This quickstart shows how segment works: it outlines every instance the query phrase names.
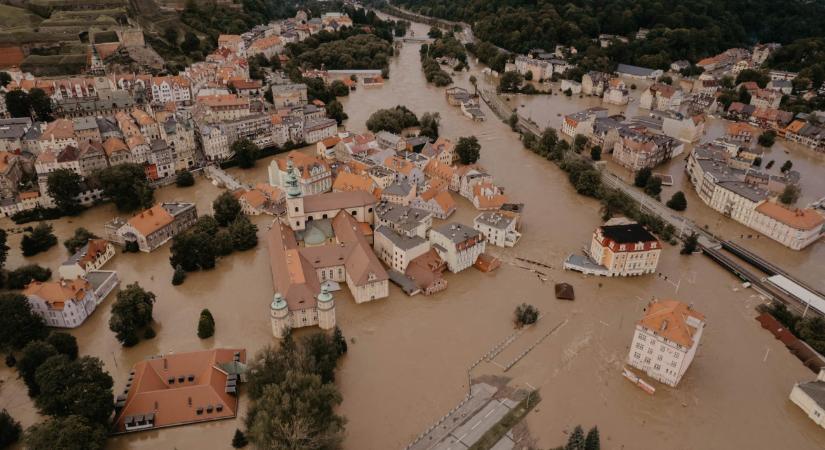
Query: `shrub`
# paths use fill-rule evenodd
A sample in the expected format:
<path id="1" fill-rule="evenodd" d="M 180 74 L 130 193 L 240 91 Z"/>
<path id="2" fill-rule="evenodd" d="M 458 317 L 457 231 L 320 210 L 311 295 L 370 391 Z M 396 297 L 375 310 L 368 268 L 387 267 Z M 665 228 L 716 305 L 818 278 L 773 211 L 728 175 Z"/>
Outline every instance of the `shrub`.
<path id="1" fill-rule="evenodd" d="M 530 305 L 523 303 L 517 306 L 514 312 L 514 321 L 517 327 L 522 327 L 525 325 L 533 324 L 538 320 L 539 312 L 537 308 L 532 305 Z"/>

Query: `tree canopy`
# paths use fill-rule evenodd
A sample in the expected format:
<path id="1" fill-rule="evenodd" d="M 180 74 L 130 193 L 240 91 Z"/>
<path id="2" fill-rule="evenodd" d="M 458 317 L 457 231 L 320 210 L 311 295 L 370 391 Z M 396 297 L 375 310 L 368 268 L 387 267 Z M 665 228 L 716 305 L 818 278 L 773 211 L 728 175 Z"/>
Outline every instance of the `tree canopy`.
<path id="1" fill-rule="evenodd" d="M 395 107 L 387 109 L 380 109 L 372 113 L 366 123 L 368 130 L 375 133 L 382 131 L 388 131 L 399 135 L 403 129 L 420 125 L 419 121 L 415 114 L 405 106 L 399 105 Z"/>
<path id="2" fill-rule="evenodd" d="M 47 336 L 48 330 L 43 319 L 32 311 L 31 307 L 25 296 L 17 293 L 0 293 L 0 348 L 21 349 L 30 342 L 43 339 Z"/>
<path id="3" fill-rule="evenodd" d="M 476 163 L 480 157 L 480 153 L 481 147 L 476 136 L 470 136 L 468 137 L 460 137 L 455 148 L 456 153 L 459 157 L 461 164 L 467 165 Z"/>
<path id="4" fill-rule="evenodd" d="M 116 333 L 117 339 L 125 346 L 134 346 L 139 340 L 138 331 L 147 326 L 152 322 L 153 305 L 156 299 L 155 294 L 144 290 L 138 283 L 133 283 L 118 292 L 116 300 L 113 304 L 109 325 L 111 330 Z"/>
<path id="5" fill-rule="evenodd" d="M 97 175 L 105 196 L 111 198 L 119 210 L 127 212 L 150 207 L 154 199 L 154 190 L 150 185 L 143 167 L 138 164 L 129 163 L 119 164 L 99 171 Z"/>
<path id="6" fill-rule="evenodd" d="M 40 222 L 30 231 L 25 234 L 21 241 L 21 249 L 24 256 L 31 256 L 45 251 L 57 244 L 57 237 L 53 234 L 51 225 L 44 222 Z"/>

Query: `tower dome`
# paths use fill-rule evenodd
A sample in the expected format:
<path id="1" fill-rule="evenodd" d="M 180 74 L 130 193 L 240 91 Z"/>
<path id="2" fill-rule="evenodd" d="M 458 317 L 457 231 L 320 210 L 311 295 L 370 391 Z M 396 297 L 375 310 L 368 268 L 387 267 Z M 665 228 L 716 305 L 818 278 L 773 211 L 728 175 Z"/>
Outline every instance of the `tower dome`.
<path id="1" fill-rule="evenodd" d="M 272 310 L 281 310 L 286 308 L 287 304 L 284 298 L 280 293 L 276 292 L 274 295 L 273 300 L 270 306 Z"/>
<path id="2" fill-rule="evenodd" d="M 322 304 L 323 305 L 330 303 L 333 299 L 333 295 L 329 292 L 326 286 L 322 286 L 321 291 L 316 298 L 317 298 L 318 302 Z"/>
<path id="3" fill-rule="evenodd" d="M 287 161 L 287 167 L 284 184 L 286 188 L 287 194 L 290 198 L 293 198 L 301 196 L 301 189 L 298 182 L 299 175 L 297 170 L 294 165 L 291 156 Z"/>

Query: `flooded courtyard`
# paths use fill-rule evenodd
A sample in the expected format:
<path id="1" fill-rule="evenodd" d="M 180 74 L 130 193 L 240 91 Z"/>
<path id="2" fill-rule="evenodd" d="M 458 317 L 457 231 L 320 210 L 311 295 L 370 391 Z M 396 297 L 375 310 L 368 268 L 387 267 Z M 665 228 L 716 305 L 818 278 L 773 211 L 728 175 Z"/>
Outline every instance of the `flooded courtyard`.
<path id="1" fill-rule="evenodd" d="M 514 201 L 526 203 L 522 239 L 513 250 L 492 249 L 506 264 L 489 275 L 474 270 L 447 275 L 448 289 L 430 297 L 408 297 L 392 284 L 390 298 L 356 306 L 345 289 L 336 294 L 337 322 L 351 342 L 335 379 L 345 399 L 339 411 L 349 419 L 344 447 L 351 450 L 399 450 L 461 400 L 468 390 L 468 366 L 513 331 L 511 316 L 516 305 L 525 302 L 536 305 L 544 315 L 537 325 L 525 332 L 501 358 L 522 349 L 559 322 L 568 322 L 505 374 L 519 387 L 536 386 L 544 399 L 526 420 L 540 448 L 556 447 L 567 439 L 563 432 L 578 424 L 599 426 L 605 449 L 779 448 L 816 449 L 825 447 L 825 434 L 787 399 L 794 382 L 810 380 L 815 376 L 754 320 L 754 307 L 761 299 L 704 256 L 679 256 L 677 247 L 666 246 L 658 269 L 669 279 L 656 276 L 628 279 L 594 278 L 560 270 L 563 257 L 580 250 L 600 223 L 599 203 L 576 194 L 561 169 L 522 148 L 517 136 L 485 107 L 487 122 L 472 122 L 445 102 L 444 89 L 427 85 L 421 73 L 417 45 L 406 44 L 391 64 L 390 77 L 382 88 L 360 89 L 342 101 L 349 118 L 345 127 L 359 133 L 373 110 L 403 104 L 418 114 L 438 110 L 442 119 L 441 133 L 448 138 L 476 135 L 482 146 L 481 162 Z M 156 338 L 122 349 L 107 326 L 114 294 L 76 331 L 81 353 L 100 357 L 115 380 L 115 391 L 122 390 L 131 365 L 151 355 L 216 347 L 245 347 L 252 353 L 273 342 L 267 309 L 272 295 L 268 253 L 261 240 L 257 248 L 221 259 L 214 270 L 190 274 L 182 286 L 172 286 L 168 245 L 150 254 L 118 254 L 105 268 L 118 271 L 123 285 L 136 281 L 158 296 L 154 310 Z M 706 315 L 708 324 L 697 357 L 677 390 L 658 385 L 655 396 L 648 396 L 620 376 L 635 324 L 647 302 L 654 297 L 681 299 Z M 120 436 L 109 440 L 110 449 L 163 449 L 228 448 L 235 428 L 241 428 L 247 399 L 243 397 L 239 419 Z M 764 238 L 747 240 L 748 246 L 816 287 L 825 289 L 822 278 L 825 244 L 821 242 L 802 252 L 792 252 Z M 659 170 L 674 174 L 674 187 L 664 190 L 663 199 L 679 188 L 688 195 L 688 216 L 730 238 L 748 231 L 703 206 L 684 179 L 680 159 Z M 555 95 L 512 100 L 528 109 L 539 124 L 541 116 L 557 127 L 560 116 L 592 105 L 593 99 L 572 99 Z M 0 368 L 0 403 L 27 426 L 39 419 L 14 371 Z M 80 225 L 102 236 L 104 223 L 116 215 L 113 205 L 101 205 L 70 220 L 54 221 L 55 233 L 62 243 Z M 160 188 L 155 199 L 195 201 L 201 214 L 211 213 L 211 203 L 220 191 L 201 177 L 193 188 Z M 62 245 L 27 260 L 19 252 L 20 234 L 10 235 L 8 268 L 35 262 L 55 270 L 68 255 Z M 821 161 L 792 149 L 790 156 L 805 182 L 821 183 Z M 516 255 L 552 265 L 547 282 L 511 263 Z M 216 320 L 215 337 L 202 341 L 195 336 L 198 314 L 208 307 Z M 561 302 L 553 299 L 552 282 L 567 281 L 576 288 L 576 302 Z M 265 181 L 268 158 L 249 171 L 231 170 L 244 181 Z M 467 201 L 455 195 L 460 210 L 450 219 L 470 224 L 476 213 Z M 479 365 L 469 376 L 503 373 L 494 363 Z M 261 236 L 272 218 L 254 217 Z M 455 76 L 456 84 L 470 89 L 467 73 Z M 415 24 L 416 35 L 426 34 L 426 26 Z M 804 186 L 804 195 L 813 195 L 814 187 Z M 780 166 L 785 152 L 775 158 Z"/>

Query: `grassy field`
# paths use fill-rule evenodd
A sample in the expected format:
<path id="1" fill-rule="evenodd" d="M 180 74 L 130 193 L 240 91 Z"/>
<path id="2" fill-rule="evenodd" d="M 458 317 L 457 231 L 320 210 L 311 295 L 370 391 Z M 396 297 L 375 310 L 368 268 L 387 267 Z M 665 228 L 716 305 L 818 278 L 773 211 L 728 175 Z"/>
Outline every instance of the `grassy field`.
<path id="1" fill-rule="evenodd" d="M 24 9 L 6 5 L 0 4 L 0 30 L 13 29 L 23 27 L 33 27 L 38 25 L 43 20 L 40 17 Z"/>

